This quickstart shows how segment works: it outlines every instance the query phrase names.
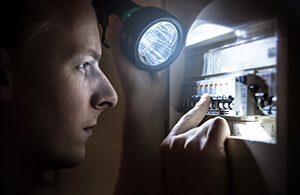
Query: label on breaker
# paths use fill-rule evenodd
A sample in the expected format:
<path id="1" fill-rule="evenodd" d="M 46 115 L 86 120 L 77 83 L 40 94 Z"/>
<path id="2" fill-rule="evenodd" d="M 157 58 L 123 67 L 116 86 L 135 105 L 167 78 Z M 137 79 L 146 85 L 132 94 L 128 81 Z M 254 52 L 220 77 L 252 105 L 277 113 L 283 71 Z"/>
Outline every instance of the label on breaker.
<path id="1" fill-rule="evenodd" d="M 240 84 L 240 103 L 239 107 L 240 105 L 239 112 L 240 112 L 239 115 L 243 115 L 241 116 L 247 115 L 247 97 L 248 99 L 247 95 L 248 91 L 247 86 L 241 83 L 238 83 L 239 86 Z"/>

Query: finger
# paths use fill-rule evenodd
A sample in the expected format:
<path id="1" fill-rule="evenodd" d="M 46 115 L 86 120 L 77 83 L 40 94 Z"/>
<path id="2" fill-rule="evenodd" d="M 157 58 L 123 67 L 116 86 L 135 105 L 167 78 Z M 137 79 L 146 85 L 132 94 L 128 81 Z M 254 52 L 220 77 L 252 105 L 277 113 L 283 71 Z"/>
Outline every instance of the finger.
<path id="1" fill-rule="evenodd" d="M 213 147 L 218 146 L 223 146 L 230 134 L 230 130 L 229 126 L 227 122 L 224 118 L 219 117 L 215 117 L 211 122 L 210 126 L 208 130 L 208 136 L 207 144 Z"/>
<path id="2" fill-rule="evenodd" d="M 227 124 L 226 120 L 220 117 L 217 117 L 213 119 L 210 119 L 204 123 L 199 127 L 195 128 L 196 130 L 193 135 L 190 135 L 190 136 L 187 140 L 184 147 L 187 148 L 187 147 L 192 148 L 200 148 L 201 150 L 206 146 L 210 147 L 209 148 L 215 150 L 213 151 L 219 150 L 220 147 L 223 147 L 230 133 L 228 124 Z M 185 134 L 180 134 L 182 135 L 186 134 L 184 133 Z"/>
<path id="3" fill-rule="evenodd" d="M 210 98 L 209 94 L 204 94 L 203 96 L 202 94 L 200 101 L 196 104 L 194 108 L 193 108 L 187 113 L 182 117 L 180 119 L 174 127 L 170 133 L 172 135 L 177 135 L 185 132 L 197 126 L 201 121 L 204 117 L 209 107 L 210 102 Z"/>
<path id="4" fill-rule="evenodd" d="M 109 25 L 107 29 L 106 36 L 108 40 L 110 47 L 111 45 L 111 50 L 114 57 L 114 63 L 119 73 L 120 71 L 122 76 L 124 71 L 126 72 L 127 67 L 132 67 L 132 66 L 128 59 L 122 51 L 120 43 L 120 38 L 121 30 L 123 25 L 118 16 L 114 14 L 110 14 L 112 15 L 109 15 Z"/>
<path id="5" fill-rule="evenodd" d="M 118 16 L 114 14 L 110 14 L 108 20 L 109 21 L 107 31 L 106 36 L 108 40 L 110 45 L 111 45 L 119 44 L 120 37 L 120 33 L 123 25 Z"/>
<path id="6" fill-rule="evenodd" d="M 186 146 L 186 145 L 190 140 L 193 136 L 197 130 L 197 128 L 195 128 L 191 130 L 181 134 L 172 136 L 168 135 L 163 141 L 160 146 L 162 152 L 166 152 L 173 151 L 177 152 L 178 151 L 182 151 Z"/>
<path id="7" fill-rule="evenodd" d="M 200 146 L 201 151 L 206 144 L 207 142 L 207 137 L 208 131 L 211 125 L 212 121 L 212 119 L 210 119 L 204 123 L 200 126 L 196 128 L 193 129 L 194 133 L 190 135 L 186 142 L 184 147 L 187 148 L 192 148 L 199 149 Z M 187 133 L 191 131 L 189 131 L 180 135 L 184 135 Z"/>

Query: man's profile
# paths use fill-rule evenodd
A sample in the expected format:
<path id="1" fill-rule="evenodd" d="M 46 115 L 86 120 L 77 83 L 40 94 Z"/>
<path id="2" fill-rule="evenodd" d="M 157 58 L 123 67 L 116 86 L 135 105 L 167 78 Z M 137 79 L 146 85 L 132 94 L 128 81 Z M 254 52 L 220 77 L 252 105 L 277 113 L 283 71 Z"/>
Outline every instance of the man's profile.
<path id="1" fill-rule="evenodd" d="M 96 15 L 90 0 L 37 0 L 19 1 L 9 1 L 1 7 L 0 64 L 0 124 L 1 132 L 0 145 L 1 159 L 0 194 L 29 194 L 35 192 L 36 187 L 40 185 L 40 175 L 44 170 L 70 168 L 79 165 L 84 159 L 86 151 L 85 143 L 92 134 L 92 129 L 97 123 L 98 116 L 107 108 L 113 107 L 117 102 L 117 94 L 104 74 L 99 67 L 98 62 L 101 57 L 101 46 Z M 224 142 L 228 134 L 228 126 L 223 119 L 217 118 L 198 128 L 197 124 L 201 121 L 208 107 L 210 99 L 205 97 L 202 102 L 182 118 L 162 144 L 164 159 L 160 154 L 160 144 L 165 137 L 164 130 L 163 106 L 167 98 L 167 89 L 165 85 L 166 73 L 162 72 L 152 75 L 133 68 L 120 51 L 119 44 L 119 37 L 121 25 L 118 18 L 110 15 L 110 24 L 107 36 L 111 44 L 118 72 L 123 84 L 126 102 L 126 115 L 124 127 L 123 149 L 120 176 L 116 189 L 116 194 L 143 194 L 147 192 L 151 194 L 163 194 L 168 190 L 165 186 L 163 160 L 168 174 L 171 191 L 184 192 L 185 188 L 197 191 L 203 189 L 193 186 L 197 181 L 200 172 L 204 173 L 202 177 L 212 184 L 216 180 L 225 194 L 228 190 L 227 179 L 228 174 Z M 210 179 L 210 171 L 214 168 L 205 169 L 209 165 L 201 166 L 201 161 L 205 159 L 216 159 L 221 164 L 219 174 L 214 173 Z M 178 166 L 183 170 L 175 169 L 177 161 L 171 159 L 187 159 L 186 163 L 200 164 L 194 171 L 184 169 L 186 167 Z M 206 139 L 207 148 L 211 151 L 210 155 L 203 153 L 199 147 L 199 136 L 205 135 L 213 135 L 214 139 Z M 191 157 L 195 155 L 202 158 L 183 158 L 187 154 Z M 179 171 L 181 176 L 188 175 L 184 181 L 178 176 Z M 175 186 L 176 182 L 191 185 L 183 185 Z M 189 146 L 187 150 L 183 149 L 184 143 Z M 209 158 L 203 158 L 203 154 Z"/>

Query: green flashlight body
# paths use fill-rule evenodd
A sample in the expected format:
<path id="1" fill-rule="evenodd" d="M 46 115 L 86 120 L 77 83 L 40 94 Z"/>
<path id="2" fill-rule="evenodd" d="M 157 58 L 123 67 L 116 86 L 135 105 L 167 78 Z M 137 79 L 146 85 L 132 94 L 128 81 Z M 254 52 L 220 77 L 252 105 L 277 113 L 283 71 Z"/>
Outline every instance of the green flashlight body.
<path id="1" fill-rule="evenodd" d="M 108 16 L 111 14 L 115 14 L 120 18 L 123 23 L 136 11 L 140 9 L 142 7 L 129 0 L 105 0 L 107 1 L 99 0 L 93 0 L 93 5 L 95 9 L 97 14 L 98 22 L 105 27 L 108 27 Z"/>

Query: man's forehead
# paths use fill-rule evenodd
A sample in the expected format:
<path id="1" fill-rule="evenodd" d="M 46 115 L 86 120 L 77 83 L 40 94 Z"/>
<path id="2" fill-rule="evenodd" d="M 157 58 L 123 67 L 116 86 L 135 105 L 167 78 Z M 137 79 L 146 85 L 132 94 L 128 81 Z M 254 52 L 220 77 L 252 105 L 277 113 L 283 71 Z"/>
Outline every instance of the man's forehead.
<path id="1" fill-rule="evenodd" d="M 88 39 L 92 36 L 95 37 L 99 37 L 99 32 L 97 20 L 95 12 L 90 1 L 88 0 L 74 0 L 76 1 L 66 0 L 73 3 L 66 4 L 64 0 L 64 4 L 60 4 L 61 6 L 57 10 L 55 17 L 54 26 L 54 30 L 60 31 L 63 33 L 71 34 L 75 36 L 85 42 L 95 41 Z"/>
<path id="2" fill-rule="evenodd" d="M 66 45 L 64 46 L 69 46 L 69 50 L 73 50 L 73 52 L 78 53 L 82 53 L 91 55 L 97 59 L 101 56 L 101 46 L 98 27 L 97 20 L 94 10 L 91 5 L 85 8 L 78 8 L 78 12 L 75 11 L 70 13 L 69 17 L 63 21 L 57 21 L 60 23 L 57 28 L 61 28 L 59 33 L 60 39 L 64 39 L 61 41 Z M 76 8 L 77 6 L 73 7 Z"/>
<path id="3" fill-rule="evenodd" d="M 47 3 L 43 5 L 51 6 L 48 11 L 53 12 L 50 14 L 44 15 L 50 18 L 46 19 L 48 25 L 47 30 L 40 33 L 36 34 L 35 38 L 31 40 L 31 44 L 37 45 L 34 50 L 40 52 L 47 53 L 49 50 L 49 56 L 51 52 L 51 54 L 59 56 L 69 57 L 76 54 L 87 54 L 91 55 L 96 58 L 101 54 L 101 46 L 97 21 L 96 15 L 94 10 L 89 0 L 54 0 L 53 2 L 47 5 Z M 67 2 L 73 2 L 68 4 L 67 6 Z"/>

